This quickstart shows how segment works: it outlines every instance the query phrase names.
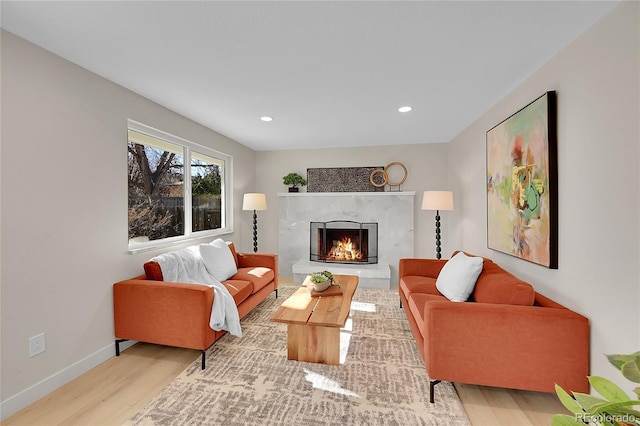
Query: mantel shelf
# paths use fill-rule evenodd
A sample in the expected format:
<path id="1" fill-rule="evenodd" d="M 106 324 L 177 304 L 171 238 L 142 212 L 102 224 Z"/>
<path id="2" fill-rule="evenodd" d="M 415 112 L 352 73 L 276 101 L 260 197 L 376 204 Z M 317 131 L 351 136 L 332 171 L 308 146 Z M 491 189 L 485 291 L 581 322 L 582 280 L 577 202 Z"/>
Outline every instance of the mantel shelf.
<path id="1" fill-rule="evenodd" d="M 277 193 L 277 197 L 315 197 L 338 196 L 415 196 L 416 191 L 391 191 L 387 192 L 309 192 Z"/>

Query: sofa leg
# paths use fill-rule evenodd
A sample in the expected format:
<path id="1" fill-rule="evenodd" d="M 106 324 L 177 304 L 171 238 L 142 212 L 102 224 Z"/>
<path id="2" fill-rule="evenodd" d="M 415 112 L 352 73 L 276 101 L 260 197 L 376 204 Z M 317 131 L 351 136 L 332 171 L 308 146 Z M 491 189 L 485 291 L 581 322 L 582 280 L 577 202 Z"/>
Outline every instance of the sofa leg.
<path id="1" fill-rule="evenodd" d="M 430 388 L 429 393 L 430 403 L 434 403 L 434 391 L 435 385 L 436 385 L 442 381 L 438 380 L 432 380 L 434 381 L 430 381 Z"/>
<path id="2" fill-rule="evenodd" d="M 401 300 L 400 298 L 400 308 L 403 308 L 402 298 Z"/>
<path id="3" fill-rule="evenodd" d="M 116 338 L 115 343 L 116 356 L 120 356 L 120 348 L 119 344 L 128 340 L 129 339 L 117 339 Z"/>
<path id="4" fill-rule="evenodd" d="M 278 290 L 276 287 L 275 292 L 275 297 L 277 300 L 278 296 Z"/>
<path id="5" fill-rule="evenodd" d="M 206 350 L 202 350 L 201 353 L 201 369 L 204 370 L 205 370 L 206 364 Z"/>

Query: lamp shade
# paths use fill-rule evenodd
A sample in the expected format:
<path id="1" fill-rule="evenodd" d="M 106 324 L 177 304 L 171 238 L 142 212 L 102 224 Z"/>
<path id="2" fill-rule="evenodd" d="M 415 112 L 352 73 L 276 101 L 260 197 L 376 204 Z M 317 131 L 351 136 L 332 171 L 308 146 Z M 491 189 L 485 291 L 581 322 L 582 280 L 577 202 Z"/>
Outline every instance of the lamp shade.
<path id="1" fill-rule="evenodd" d="M 266 202 L 266 198 L 265 194 L 259 193 L 246 193 L 243 197 L 243 210 L 267 210 Z"/>
<path id="2" fill-rule="evenodd" d="M 454 209 L 453 204 L 453 196 L 452 192 L 448 191 L 424 191 L 422 205 L 422 210 L 431 210 L 450 211 Z"/>

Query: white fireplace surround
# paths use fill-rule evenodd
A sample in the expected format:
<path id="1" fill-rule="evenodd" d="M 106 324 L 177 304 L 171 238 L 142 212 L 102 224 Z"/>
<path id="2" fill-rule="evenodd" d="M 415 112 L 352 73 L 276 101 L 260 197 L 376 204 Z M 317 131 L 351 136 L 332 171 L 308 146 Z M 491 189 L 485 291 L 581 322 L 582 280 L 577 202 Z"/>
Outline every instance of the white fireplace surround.
<path id="1" fill-rule="evenodd" d="M 278 193 L 279 215 L 279 247 L 278 252 L 280 275 L 294 277 L 302 268 L 319 268 L 344 273 L 352 270 L 355 275 L 361 275 L 361 285 L 366 287 L 366 266 L 381 270 L 387 269 L 389 284 L 397 284 L 399 258 L 414 257 L 414 205 L 415 191 L 404 191 L 400 192 L 380 192 Z M 378 222 L 378 265 L 367 265 L 309 262 L 310 240 L 310 222 L 326 222 L 335 220 L 347 220 L 361 222 Z"/>

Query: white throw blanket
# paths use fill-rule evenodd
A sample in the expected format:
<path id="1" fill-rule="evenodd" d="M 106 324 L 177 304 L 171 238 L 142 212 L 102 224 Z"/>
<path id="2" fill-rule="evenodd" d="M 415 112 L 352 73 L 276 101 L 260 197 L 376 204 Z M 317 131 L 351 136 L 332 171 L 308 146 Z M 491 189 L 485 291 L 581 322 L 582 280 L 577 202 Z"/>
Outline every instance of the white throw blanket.
<path id="1" fill-rule="evenodd" d="M 243 337 L 237 307 L 233 298 L 227 288 L 209 274 L 206 269 L 197 245 L 187 248 L 159 255 L 151 259 L 159 264 L 162 271 L 164 281 L 199 284 L 214 288 L 214 296 L 209 325 L 215 331 L 225 330 L 237 337 Z"/>

